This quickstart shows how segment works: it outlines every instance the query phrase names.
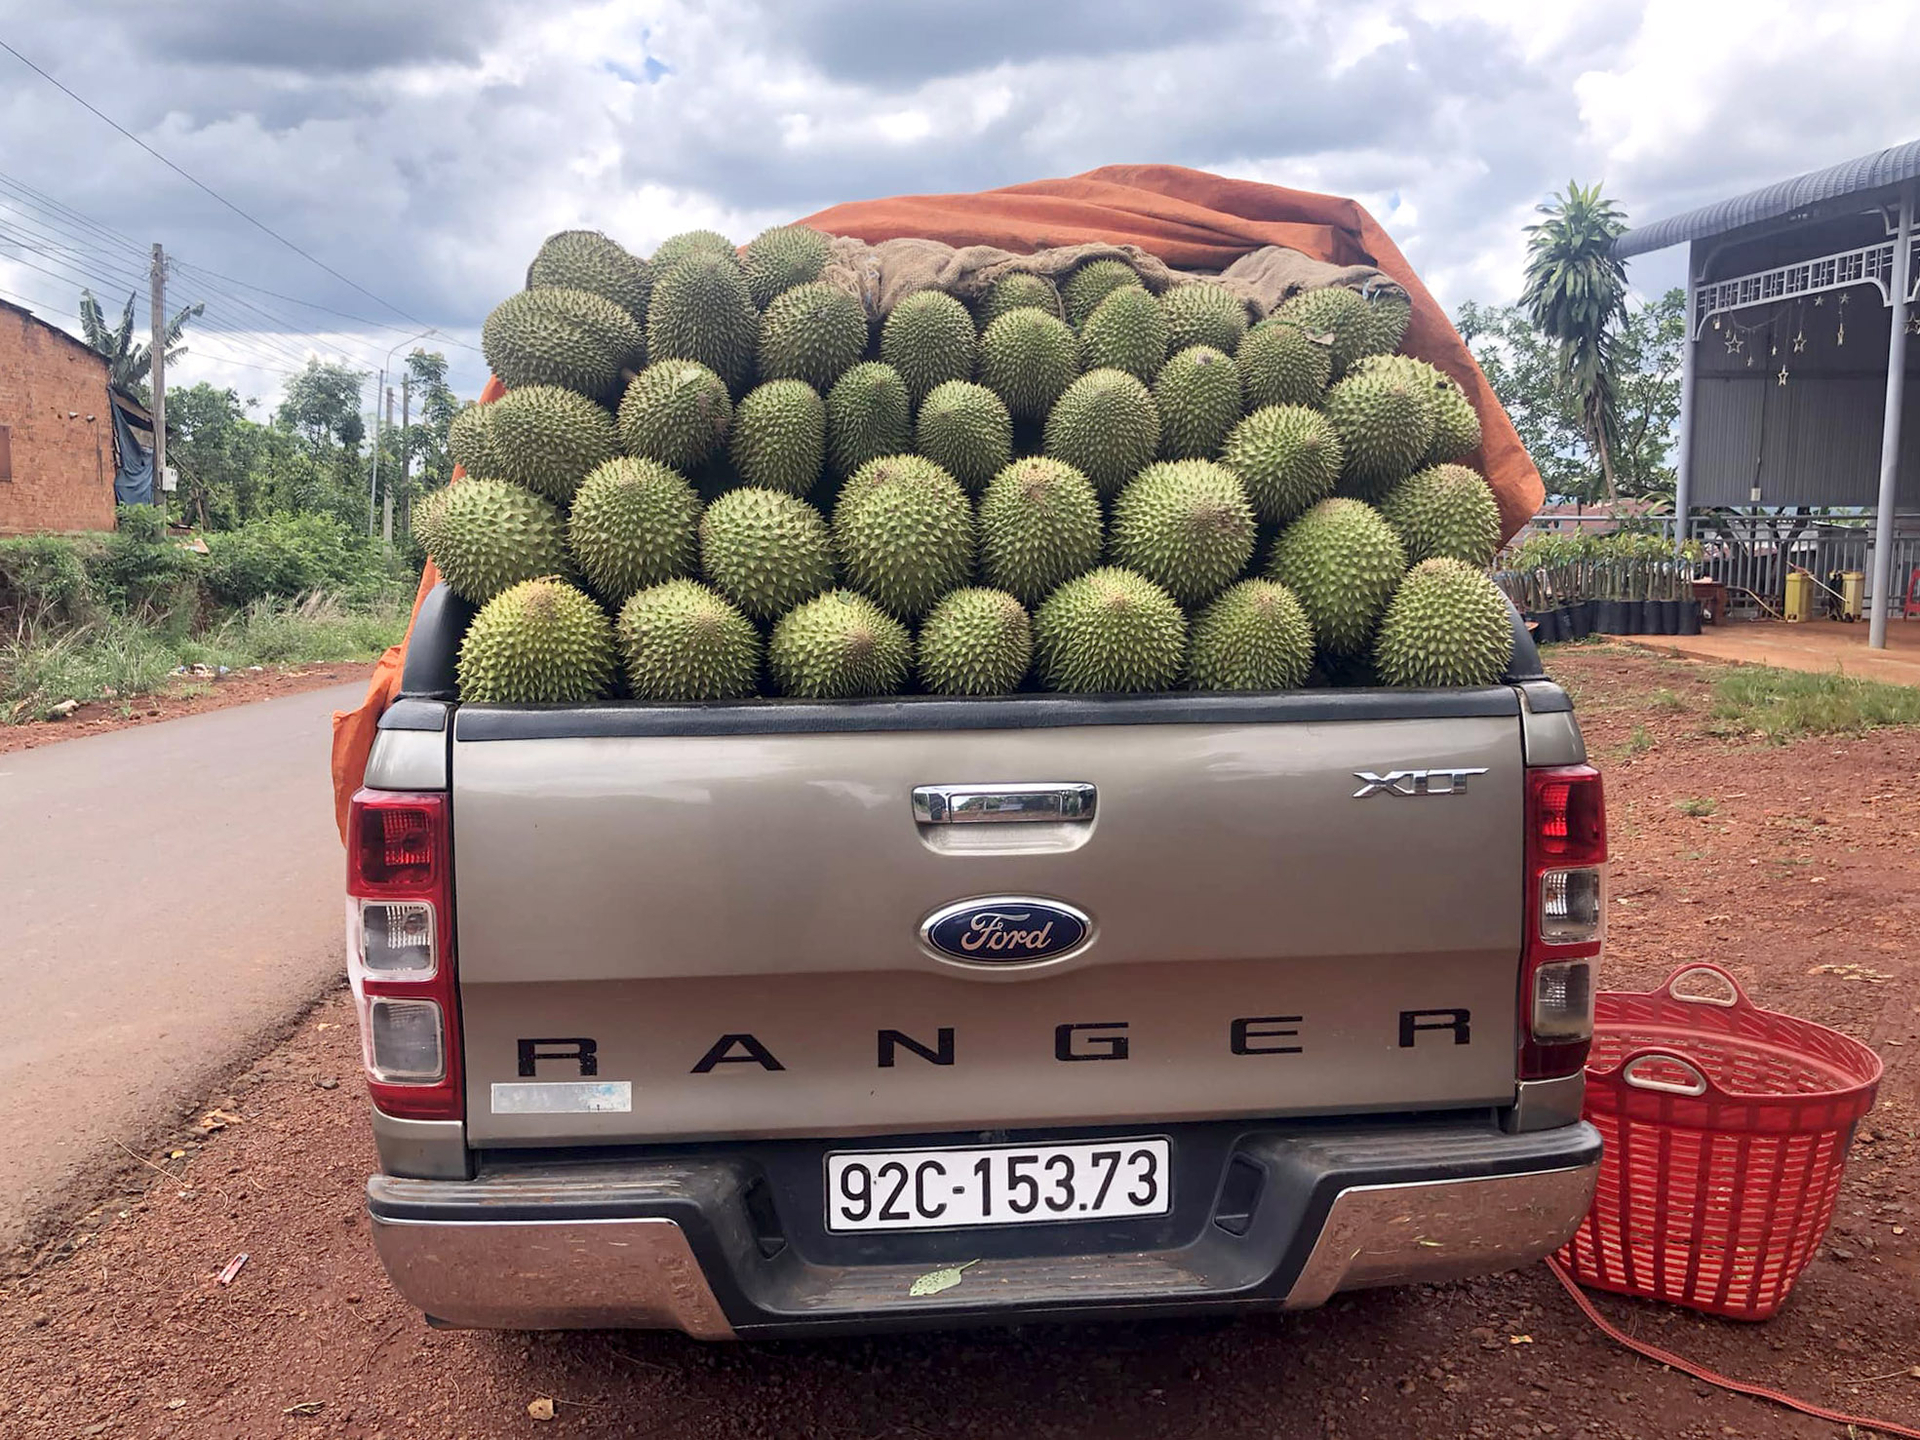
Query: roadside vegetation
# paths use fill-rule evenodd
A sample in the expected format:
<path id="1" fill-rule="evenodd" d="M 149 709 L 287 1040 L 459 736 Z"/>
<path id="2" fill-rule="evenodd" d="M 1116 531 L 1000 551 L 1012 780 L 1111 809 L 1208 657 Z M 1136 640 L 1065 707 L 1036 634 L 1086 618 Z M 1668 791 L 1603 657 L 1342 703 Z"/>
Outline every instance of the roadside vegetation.
<path id="1" fill-rule="evenodd" d="M 1744 666 L 1728 670 L 1715 681 L 1711 712 L 1713 729 L 1720 734 L 1757 734 L 1777 744 L 1810 736 L 1861 733 L 1884 726 L 1920 724 L 1920 688 L 1856 678 L 1837 673 L 1807 673 L 1762 666 Z"/>
<path id="2" fill-rule="evenodd" d="M 250 666 L 331 663 L 372 658 L 403 634 L 417 575 L 410 556 L 393 554 L 326 515 L 275 515 L 206 536 L 197 544 L 162 535 L 155 513 L 145 507 L 122 510 L 119 530 L 108 535 L 19 537 L 0 542 L 0 723 L 17 724 L 40 719 L 65 701 L 128 700 L 164 687 L 181 667 L 239 670 Z"/>

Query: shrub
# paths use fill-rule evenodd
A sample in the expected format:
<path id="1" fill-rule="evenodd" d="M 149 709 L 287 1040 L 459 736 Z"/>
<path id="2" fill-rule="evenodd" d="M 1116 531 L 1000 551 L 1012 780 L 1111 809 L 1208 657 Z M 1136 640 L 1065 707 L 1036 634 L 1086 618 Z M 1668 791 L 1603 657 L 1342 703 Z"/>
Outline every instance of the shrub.
<path id="1" fill-rule="evenodd" d="M 368 600 L 380 592 L 389 578 L 381 548 L 323 514 L 277 515 L 252 522 L 236 530 L 207 536 L 206 586 L 214 601 L 239 609 L 269 597 L 293 598 L 321 588 L 337 592 L 349 600 Z"/>
<path id="2" fill-rule="evenodd" d="M 88 566 L 89 583 L 95 597 L 104 606 L 123 613 L 162 617 L 179 609 L 191 613 L 197 605 L 200 556 L 167 538 L 156 511 L 144 505 L 118 509 L 118 530 L 105 538 L 97 555 Z"/>
<path id="3" fill-rule="evenodd" d="M 70 626 L 84 623 L 95 611 L 85 552 L 97 550 L 97 542 L 71 536 L 35 535 L 0 539 L 0 622 L 15 633 L 48 625 Z"/>

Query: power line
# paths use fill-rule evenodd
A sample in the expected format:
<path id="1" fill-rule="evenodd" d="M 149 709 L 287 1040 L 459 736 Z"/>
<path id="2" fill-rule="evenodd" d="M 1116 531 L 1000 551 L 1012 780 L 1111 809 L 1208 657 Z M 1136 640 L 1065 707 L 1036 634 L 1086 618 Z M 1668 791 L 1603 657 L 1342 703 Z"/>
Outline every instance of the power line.
<path id="1" fill-rule="evenodd" d="M 142 272 L 141 284 L 145 285 L 144 268 L 148 253 L 147 247 L 70 207 L 21 180 L 0 172 L 0 191 L 6 191 L 36 212 L 34 219 L 70 234 L 90 232 L 102 237 L 102 241 L 82 240 L 87 247 L 104 253 L 124 249 Z M 398 331 L 410 327 L 384 322 L 267 288 L 176 258 L 169 261 L 178 271 L 199 276 L 210 291 L 219 291 L 223 282 L 301 307 L 371 327 Z M 242 303 L 291 333 L 306 333 L 309 326 L 295 317 L 249 302 L 228 290 L 226 298 Z M 446 344 L 480 353 L 480 348 L 437 329 L 433 335 Z M 373 342 L 354 342 L 366 346 L 373 353 Z"/>
<path id="2" fill-rule="evenodd" d="M 0 47 L 130 141 L 226 208 L 310 263 L 363 295 L 415 324 L 425 327 L 429 324 L 371 291 L 317 258 L 214 190 L 79 95 L 1 39 Z"/>

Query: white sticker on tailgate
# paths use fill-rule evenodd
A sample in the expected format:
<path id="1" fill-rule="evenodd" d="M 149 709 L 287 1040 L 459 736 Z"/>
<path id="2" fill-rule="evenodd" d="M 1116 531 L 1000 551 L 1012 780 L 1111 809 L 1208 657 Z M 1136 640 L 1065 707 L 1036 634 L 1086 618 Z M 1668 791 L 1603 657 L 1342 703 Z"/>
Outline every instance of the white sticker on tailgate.
<path id="1" fill-rule="evenodd" d="M 561 1082 L 494 1083 L 491 1087 L 493 1114 L 532 1114 L 626 1113 L 632 1110 L 631 1081 L 570 1081 Z"/>

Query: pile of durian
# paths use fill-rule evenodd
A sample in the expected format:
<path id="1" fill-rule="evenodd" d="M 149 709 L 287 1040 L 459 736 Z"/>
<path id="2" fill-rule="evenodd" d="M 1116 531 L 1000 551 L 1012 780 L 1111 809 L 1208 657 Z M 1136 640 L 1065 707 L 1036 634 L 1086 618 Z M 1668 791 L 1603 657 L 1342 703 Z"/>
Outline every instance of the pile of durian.
<path id="1" fill-rule="evenodd" d="M 1512 656 L 1510 609 L 1484 572 L 1500 541 L 1497 505 L 1483 477 L 1460 462 L 1480 445 L 1480 421 L 1460 386 L 1429 364 L 1397 353 L 1410 310 L 1398 288 L 1306 290 L 1255 322 L 1241 296 L 1199 275 L 1152 293 L 1124 259 L 1098 258 L 1055 280 L 1020 270 L 967 302 L 938 289 L 912 293 L 879 318 L 830 273 L 830 237 L 785 225 L 739 249 L 712 231 L 675 236 L 644 261 L 595 231 L 556 233 L 483 328 L 483 350 L 506 395 L 459 413 L 450 442 L 467 475 L 420 506 L 414 527 L 450 589 L 479 608 L 458 653 L 461 698 L 479 702 L 724 701 L 760 695 L 836 699 L 909 693 L 986 696 L 1036 689 L 1084 693 L 1289 689 L 1309 684 L 1480 685 L 1498 681 Z"/>

